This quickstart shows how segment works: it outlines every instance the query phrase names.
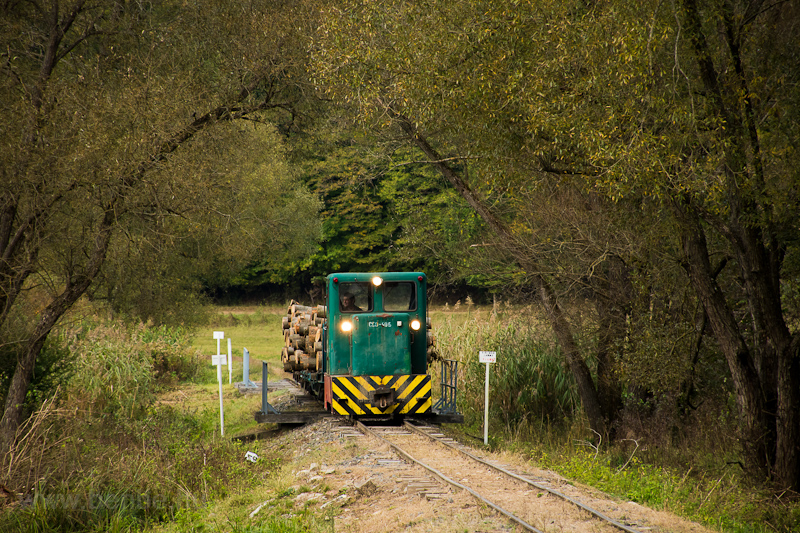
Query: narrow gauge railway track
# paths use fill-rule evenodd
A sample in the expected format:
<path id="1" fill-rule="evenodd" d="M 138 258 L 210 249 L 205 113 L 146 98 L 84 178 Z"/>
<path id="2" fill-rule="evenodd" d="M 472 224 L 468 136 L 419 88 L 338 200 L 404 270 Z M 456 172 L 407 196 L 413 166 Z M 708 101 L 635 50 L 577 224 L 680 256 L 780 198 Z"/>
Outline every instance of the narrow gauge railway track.
<path id="1" fill-rule="evenodd" d="M 364 433 L 372 436 L 389 445 L 395 452 L 406 460 L 421 466 L 441 481 L 457 489 L 466 491 L 480 501 L 528 531 L 545 533 L 532 523 L 548 529 L 554 524 L 565 530 L 602 532 L 621 531 L 636 533 L 640 532 L 544 484 L 515 473 L 503 466 L 480 458 L 467 449 L 442 435 L 437 428 L 429 425 L 419 426 L 406 422 L 402 428 L 397 426 L 369 427 L 357 421 L 356 427 Z"/>

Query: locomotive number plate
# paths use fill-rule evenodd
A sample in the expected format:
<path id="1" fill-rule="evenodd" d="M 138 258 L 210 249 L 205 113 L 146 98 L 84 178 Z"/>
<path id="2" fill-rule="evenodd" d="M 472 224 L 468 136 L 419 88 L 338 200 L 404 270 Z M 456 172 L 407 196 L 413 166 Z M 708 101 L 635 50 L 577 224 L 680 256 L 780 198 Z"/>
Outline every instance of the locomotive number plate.
<path id="1" fill-rule="evenodd" d="M 369 322 L 368 323 L 368 327 L 372 327 L 376 328 L 381 327 L 392 327 L 393 323 L 390 321 L 371 321 Z"/>

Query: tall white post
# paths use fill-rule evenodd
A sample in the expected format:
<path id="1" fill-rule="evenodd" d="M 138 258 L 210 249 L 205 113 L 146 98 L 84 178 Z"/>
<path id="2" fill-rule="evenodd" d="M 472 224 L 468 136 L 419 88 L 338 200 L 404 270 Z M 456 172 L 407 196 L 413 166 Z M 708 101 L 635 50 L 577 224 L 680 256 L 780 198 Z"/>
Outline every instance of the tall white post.
<path id="1" fill-rule="evenodd" d="M 229 373 L 229 384 L 233 383 L 232 382 L 232 347 L 231 340 L 229 337 L 227 340 L 228 355 L 227 357 Z"/>
<path id="2" fill-rule="evenodd" d="M 486 362 L 485 383 L 485 405 L 484 428 L 484 445 L 488 445 L 488 432 L 489 410 L 489 386 L 490 364 Z"/>
<path id="3" fill-rule="evenodd" d="M 224 415 L 223 398 L 222 381 L 222 377 L 221 368 L 222 364 L 217 364 L 217 373 L 219 389 L 220 416 L 221 436 L 224 436 Z"/>
<path id="4" fill-rule="evenodd" d="M 479 363 L 486 363 L 485 384 L 485 405 L 484 428 L 484 445 L 488 445 L 488 433 L 489 411 L 489 388 L 490 364 L 496 362 L 496 352 L 492 351 L 479 351 Z"/>
<path id="5" fill-rule="evenodd" d="M 225 356 L 220 354 L 220 340 L 224 338 L 224 332 L 220 331 L 213 331 L 213 338 L 217 340 L 217 354 L 212 357 L 212 364 L 216 365 L 217 369 L 217 374 L 219 389 L 220 417 L 220 422 L 221 436 L 224 436 L 224 411 L 223 402 L 222 379 L 222 374 L 221 367 L 226 364 L 226 360 Z M 230 338 L 229 340 L 229 353 L 230 351 Z"/>

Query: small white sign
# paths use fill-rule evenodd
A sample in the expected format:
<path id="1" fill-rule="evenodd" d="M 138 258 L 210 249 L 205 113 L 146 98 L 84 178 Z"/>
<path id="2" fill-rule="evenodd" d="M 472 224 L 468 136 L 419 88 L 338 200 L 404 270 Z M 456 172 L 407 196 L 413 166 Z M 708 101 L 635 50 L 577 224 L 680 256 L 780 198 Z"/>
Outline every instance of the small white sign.
<path id="1" fill-rule="evenodd" d="M 224 332 L 222 331 L 214 331 L 213 334 L 213 339 L 217 340 L 221 340 L 225 338 L 224 336 Z"/>
<path id="2" fill-rule="evenodd" d="M 212 355 L 212 365 L 226 365 L 227 363 L 227 355 L 223 354 L 221 355 Z"/>
<path id="3" fill-rule="evenodd" d="M 479 363 L 496 363 L 496 351 L 479 351 Z"/>

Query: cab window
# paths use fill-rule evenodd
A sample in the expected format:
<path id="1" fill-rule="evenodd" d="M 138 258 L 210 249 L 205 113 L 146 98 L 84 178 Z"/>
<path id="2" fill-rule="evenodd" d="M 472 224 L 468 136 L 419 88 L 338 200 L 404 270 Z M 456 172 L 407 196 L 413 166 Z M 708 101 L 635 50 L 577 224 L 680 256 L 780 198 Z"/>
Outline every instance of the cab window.
<path id="1" fill-rule="evenodd" d="M 372 284 L 367 282 L 346 282 L 339 285 L 339 308 L 340 312 L 351 313 L 370 311 L 372 307 Z"/>
<path id="2" fill-rule="evenodd" d="M 384 288 L 384 310 L 398 312 L 414 311 L 417 307 L 416 294 L 416 284 L 412 282 L 386 282 Z"/>

